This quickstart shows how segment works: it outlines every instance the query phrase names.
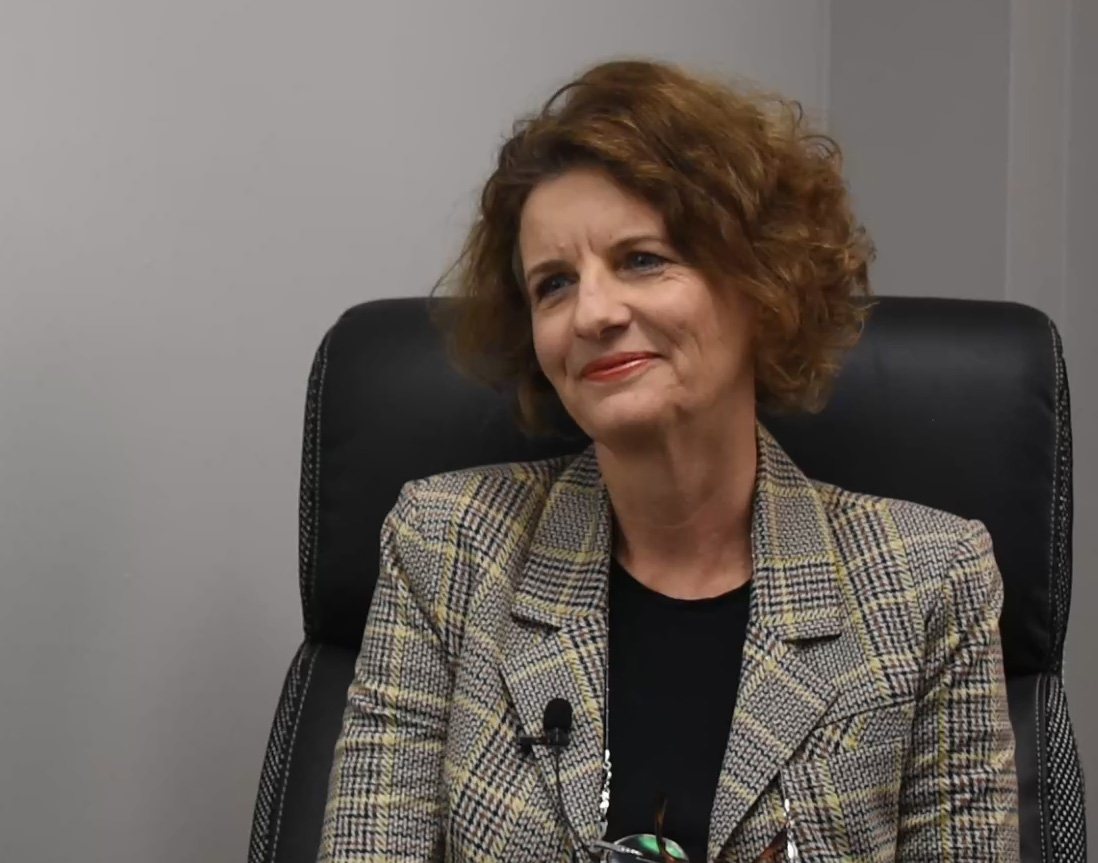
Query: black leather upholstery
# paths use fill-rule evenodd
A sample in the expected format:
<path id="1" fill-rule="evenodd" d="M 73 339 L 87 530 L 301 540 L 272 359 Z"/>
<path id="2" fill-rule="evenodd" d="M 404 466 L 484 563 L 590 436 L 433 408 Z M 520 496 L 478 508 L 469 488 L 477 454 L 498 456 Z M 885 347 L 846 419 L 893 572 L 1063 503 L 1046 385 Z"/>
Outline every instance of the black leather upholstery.
<path id="1" fill-rule="evenodd" d="M 992 535 L 1007 591 L 1002 626 L 1011 714 L 1018 742 L 1023 861 L 1082 861 L 1086 859 L 1082 778 L 1060 677 L 1071 590 L 1071 445 L 1068 389 L 1058 334 L 1046 316 L 1017 304 L 885 297 L 874 308 L 861 343 L 849 356 L 830 404 L 822 414 L 763 418 L 773 433 L 807 475 L 860 491 L 913 500 L 984 521 Z M 301 863 L 315 859 L 332 753 L 376 574 L 380 525 L 404 481 L 466 466 L 544 457 L 581 450 L 588 441 L 564 419 L 560 435 L 530 440 L 515 429 L 506 397 L 467 381 L 447 365 L 438 335 L 427 321 L 428 300 L 404 299 L 367 303 L 347 311 L 325 336 L 317 352 L 308 387 L 301 480 L 300 571 L 305 640 L 287 676 L 271 733 L 255 813 L 249 859 L 253 863 Z"/>

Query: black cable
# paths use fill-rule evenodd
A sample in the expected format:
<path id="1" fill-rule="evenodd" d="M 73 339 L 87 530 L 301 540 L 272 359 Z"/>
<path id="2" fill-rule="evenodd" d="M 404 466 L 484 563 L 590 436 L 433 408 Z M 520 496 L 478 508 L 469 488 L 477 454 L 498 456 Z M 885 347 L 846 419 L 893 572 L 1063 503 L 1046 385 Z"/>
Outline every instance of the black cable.
<path id="1" fill-rule="evenodd" d="M 553 746 L 552 751 L 554 763 L 557 796 L 558 822 L 564 826 L 565 830 L 561 835 L 558 847 L 558 861 L 563 855 L 563 845 L 566 835 L 570 836 L 572 848 L 571 857 L 572 863 L 580 863 L 580 852 L 584 852 L 586 858 L 593 860 L 590 850 L 584 847 L 582 839 L 571 824 L 564 809 L 563 798 L 563 789 L 560 772 L 560 760 L 562 750 L 560 746 Z"/>
<path id="2" fill-rule="evenodd" d="M 560 771 L 560 747 L 553 746 L 552 749 L 555 771 L 558 813 L 559 823 L 565 824 L 566 820 L 563 807 L 563 802 L 562 785 Z M 557 860 L 560 860 L 563 856 L 565 837 L 567 831 L 567 827 L 559 835 Z M 576 863 L 576 852 L 573 847 L 572 860 Z"/>

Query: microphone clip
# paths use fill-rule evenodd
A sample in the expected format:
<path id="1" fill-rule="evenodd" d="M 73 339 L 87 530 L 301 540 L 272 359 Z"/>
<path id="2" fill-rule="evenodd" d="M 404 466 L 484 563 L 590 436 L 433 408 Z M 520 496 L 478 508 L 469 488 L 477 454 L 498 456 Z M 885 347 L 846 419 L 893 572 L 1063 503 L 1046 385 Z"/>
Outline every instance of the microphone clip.
<path id="1" fill-rule="evenodd" d="M 518 736 L 517 742 L 523 754 L 529 755 L 535 746 L 542 746 L 552 749 L 562 750 L 570 744 L 570 733 L 566 730 L 558 728 L 552 728 L 547 733 L 536 736 Z"/>

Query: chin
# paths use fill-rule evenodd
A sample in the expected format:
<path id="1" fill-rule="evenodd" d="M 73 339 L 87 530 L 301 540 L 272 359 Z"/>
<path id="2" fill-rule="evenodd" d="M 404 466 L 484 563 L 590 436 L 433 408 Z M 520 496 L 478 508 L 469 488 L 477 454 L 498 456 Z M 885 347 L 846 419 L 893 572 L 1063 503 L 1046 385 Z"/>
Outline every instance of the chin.
<path id="1" fill-rule="evenodd" d="M 626 437 L 649 433 L 661 426 L 666 414 L 663 405 L 642 402 L 628 405 L 614 404 L 612 399 L 608 399 L 602 404 L 591 407 L 583 413 L 583 421 L 580 426 L 593 440 L 604 442 L 617 438 Z"/>

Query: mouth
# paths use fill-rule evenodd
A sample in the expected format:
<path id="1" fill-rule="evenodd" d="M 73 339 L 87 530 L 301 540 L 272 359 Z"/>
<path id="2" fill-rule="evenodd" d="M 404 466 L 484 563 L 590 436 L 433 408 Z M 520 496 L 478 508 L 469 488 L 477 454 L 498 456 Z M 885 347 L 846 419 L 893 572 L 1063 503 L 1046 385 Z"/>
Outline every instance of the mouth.
<path id="1" fill-rule="evenodd" d="M 611 366 L 593 370 L 583 375 L 584 379 L 596 382 L 601 382 L 617 380 L 630 376 L 649 365 L 656 358 L 652 356 L 646 356 L 633 359 Z"/>

